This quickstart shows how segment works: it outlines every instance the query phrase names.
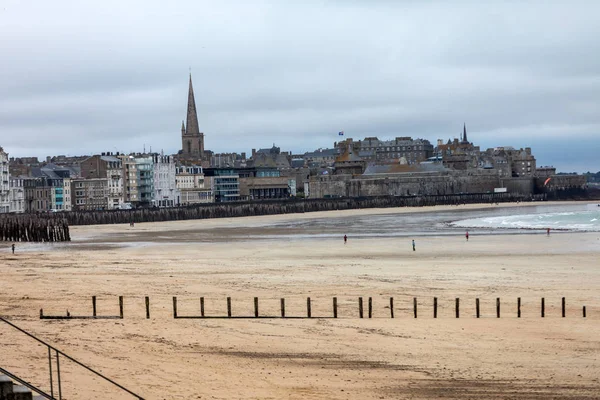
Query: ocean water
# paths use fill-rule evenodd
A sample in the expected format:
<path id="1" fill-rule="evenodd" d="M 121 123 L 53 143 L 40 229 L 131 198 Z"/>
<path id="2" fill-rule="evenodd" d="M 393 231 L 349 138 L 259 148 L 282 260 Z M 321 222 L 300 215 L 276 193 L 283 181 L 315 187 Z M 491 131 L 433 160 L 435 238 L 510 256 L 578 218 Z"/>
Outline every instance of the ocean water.
<path id="1" fill-rule="evenodd" d="M 553 230 L 580 231 L 596 232 L 600 231 L 600 206 L 597 204 L 590 204 L 582 206 L 567 207 L 563 210 L 553 210 L 549 212 L 546 210 L 535 213 L 495 216 L 465 219 L 452 222 L 450 225 L 454 227 L 470 228 L 505 229 L 537 229 L 544 230 L 549 228 Z"/>

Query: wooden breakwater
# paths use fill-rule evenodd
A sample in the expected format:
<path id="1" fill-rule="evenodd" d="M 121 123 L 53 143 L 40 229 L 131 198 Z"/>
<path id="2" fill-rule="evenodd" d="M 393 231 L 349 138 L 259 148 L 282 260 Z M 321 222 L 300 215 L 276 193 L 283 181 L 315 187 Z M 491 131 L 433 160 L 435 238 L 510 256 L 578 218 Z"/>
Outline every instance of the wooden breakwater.
<path id="1" fill-rule="evenodd" d="M 69 226 L 67 220 L 61 217 L 50 215 L 4 215 L 0 214 L 0 241 L 27 242 L 59 242 L 70 241 Z"/>
<path id="2" fill-rule="evenodd" d="M 301 199 L 269 200 L 241 202 L 200 204 L 191 206 L 170 208 L 146 208 L 131 210 L 86 211 L 76 211 L 60 214 L 67 220 L 70 225 L 83 225 L 152 222 L 198 219 L 220 218 L 300 213 L 323 211 L 374 208 L 407 207 L 419 207 L 441 205 L 451 205 L 485 203 L 494 203 L 524 201 L 542 201 L 546 199 L 546 194 L 532 195 L 523 195 L 511 193 L 482 193 L 478 194 L 464 194 L 442 195 L 362 197 L 350 198 Z"/>

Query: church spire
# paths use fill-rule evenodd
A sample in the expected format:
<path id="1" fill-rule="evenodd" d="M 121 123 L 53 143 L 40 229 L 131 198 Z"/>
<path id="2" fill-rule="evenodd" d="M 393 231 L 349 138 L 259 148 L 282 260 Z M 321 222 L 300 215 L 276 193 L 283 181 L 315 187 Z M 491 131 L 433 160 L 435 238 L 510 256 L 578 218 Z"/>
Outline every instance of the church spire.
<path id="1" fill-rule="evenodd" d="M 191 135 L 199 135 L 199 128 L 197 115 L 194 95 L 192 83 L 191 73 L 190 72 L 189 81 L 188 106 L 187 109 L 186 134 Z"/>
<path id="2" fill-rule="evenodd" d="M 466 123 L 464 123 L 463 130 L 463 142 L 466 143 L 468 142 L 467 138 Z"/>

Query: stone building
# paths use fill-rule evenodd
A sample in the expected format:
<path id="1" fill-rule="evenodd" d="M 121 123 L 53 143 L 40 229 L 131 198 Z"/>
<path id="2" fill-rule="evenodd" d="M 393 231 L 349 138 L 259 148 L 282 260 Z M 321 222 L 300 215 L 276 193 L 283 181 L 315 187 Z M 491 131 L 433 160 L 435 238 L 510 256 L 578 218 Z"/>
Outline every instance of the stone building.
<path id="1" fill-rule="evenodd" d="M 213 193 L 210 187 L 210 182 L 205 181 L 205 177 L 201 166 L 182 166 L 184 165 L 176 167 L 176 184 L 177 188 L 180 193 L 180 205 L 188 205 L 214 202 L 214 198 Z"/>
<path id="2" fill-rule="evenodd" d="M 80 164 L 81 172 L 81 176 L 86 179 L 105 178 L 108 180 L 108 209 L 118 209 L 124 201 L 123 176 L 123 168 L 121 159 L 109 152 L 92 156 L 84 160 Z"/>
<path id="3" fill-rule="evenodd" d="M 182 149 L 180 153 L 182 159 L 189 160 L 202 160 L 204 157 L 204 133 L 200 132 L 199 127 L 196 108 L 193 88 L 191 75 L 190 73 L 186 123 L 182 122 L 181 132 L 182 142 Z"/>
<path id="4" fill-rule="evenodd" d="M 52 196 L 53 188 L 52 184 L 54 181 L 44 176 L 39 177 L 29 177 L 23 178 L 24 202 L 24 211 L 28 213 L 45 212 L 51 211 L 52 207 Z"/>
<path id="5" fill-rule="evenodd" d="M 278 177 L 247 177 L 239 179 L 240 195 L 240 200 L 276 199 L 289 198 L 291 193 L 289 179 L 286 177 L 276 176 Z"/>
<path id="6" fill-rule="evenodd" d="M 7 154 L 1 146 L 0 149 L 0 213 L 8 213 L 10 209 L 10 184 L 9 163 L 8 152 Z"/>
<path id="7" fill-rule="evenodd" d="M 433 145 L 427 140 L 423 139 L 413 139 L 410 137 L 397 137 L 391 140 L 380 140 L 376 137 L 366 137 L 364 140 L 354 141 L 350 138 L 341 142 L 335 143 L 336 148 L 340 149 L 340 152 L 347 152 L 347 148 L 351 147 L 354 154 L 365 161 L 385 163 L 397 161 L 404 158 L 408 164 L 415 164 L 426 160 L 433 155 L 434 149 Z"/>
<path id="8" fill-rule="evenodd" d="M 121 155 L 117 158 L 121 159 L 122 167 L 123 195 L 123 199 L 125 203 L 136 204 L 139 202 L 138 187 L 138 180 L 137 163 L 135 158 L 131 155 Z"/>
<path id="9" fill-rule="evenodd" d="M 108 178 L 95 178 L 89 179 L 77 178 L 72 180 L 71 185 L 72 209 L 75 210 L 105 210 L 109 208 L 108 199 Z"/>

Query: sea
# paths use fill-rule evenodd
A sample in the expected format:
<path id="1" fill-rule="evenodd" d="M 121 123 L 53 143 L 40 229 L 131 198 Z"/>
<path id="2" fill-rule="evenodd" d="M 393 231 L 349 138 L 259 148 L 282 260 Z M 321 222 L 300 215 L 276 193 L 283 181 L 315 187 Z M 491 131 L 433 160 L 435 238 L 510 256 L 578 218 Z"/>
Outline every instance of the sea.
<path id="1" fill-rule="evenodd" d="M 577 204 L 579 205 L 543 206 L 518 210 L 514 209 L 510 214 L 461 219 L 450 223 L 449 226 L 462 228 L 521 230 L 545 230 L 549 229 L 563 231 L 600 232 L 600 204 Z"/>

